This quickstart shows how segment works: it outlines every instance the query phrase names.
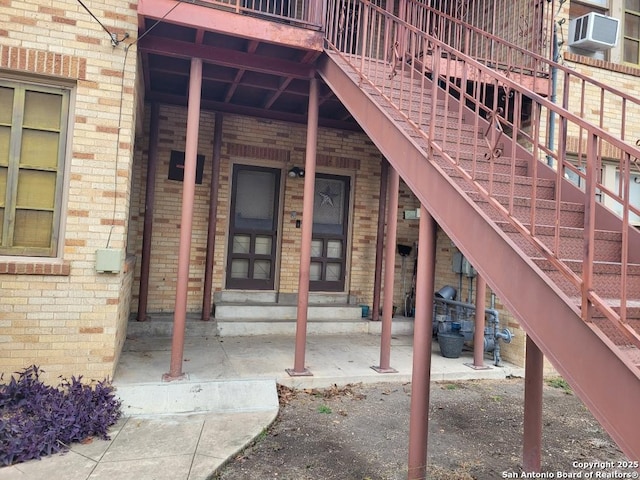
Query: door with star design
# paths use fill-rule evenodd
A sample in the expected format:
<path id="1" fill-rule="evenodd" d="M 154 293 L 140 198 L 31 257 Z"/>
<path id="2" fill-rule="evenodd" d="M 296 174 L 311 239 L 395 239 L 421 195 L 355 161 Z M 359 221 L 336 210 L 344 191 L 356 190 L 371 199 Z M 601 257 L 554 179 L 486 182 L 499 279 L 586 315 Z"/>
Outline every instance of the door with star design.
<path id="1" fill-rule="evenodd" d="M 310 273 L 310 291 L 344 291 L 345 285 L 346 260 L 350 189 L 350 177 L 317 174 L 315 181 L 313 222 Z"/>

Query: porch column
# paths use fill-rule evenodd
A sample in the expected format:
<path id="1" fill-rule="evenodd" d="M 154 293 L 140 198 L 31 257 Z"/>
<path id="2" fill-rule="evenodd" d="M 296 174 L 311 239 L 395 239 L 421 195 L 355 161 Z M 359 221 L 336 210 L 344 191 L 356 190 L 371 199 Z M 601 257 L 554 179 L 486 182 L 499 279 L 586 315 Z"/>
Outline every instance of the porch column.
<path id="1" fill-rule="evenodd" d="M 145 205 L 142 248 L 139 294 L 137 321 L 147 321 L 147 315 L 151 248 L 152 239 L 153 221 L 155 194 L 155 183 L 158 149 L 159 127 L 159 106 L 157 102 L 151 103 L 150 122 L 150 127 L 148 151 L 146 184 L 145 195 Z"/>
<path id="2" fill-rule="evenodd" d="M 391 333 L 393 309 L 394 277 L 396 244 L 398 200 L 399 194 L 399 175 L 392 166 L 389 170 L 389 195 L 387 217 L 386 246 L 385 251 L 384 299 L 383 300 L 383 316 L 381 330 L 380 365 L 371 367 L 379 373 L 396 373 L 397 371 L 390 367 Z"/>
<path id="3" fill-rule="evenodd" d="M 531 338 L 527 335 L 526 344 L 525 373 L 523 447 L 523 470 L 526 472 L 539 472 L 541 467 L 542 421 L 543 374 L 543 354 Z"/>
<path id="4" fill-rule="evenodd" d="M 313 218 L 314 197 L 318 123 L 319 94 L 318 81 L 315 77 L 310 82 L 308 118 L 305 167 L 302 220 L 301 229 L 301 239 L 299 277 L 295 349 L 294 368 L 285 370 L 291 376 L 308 376 L 313 374 L 305 366 L 305 356 L 308 306 L 310 271 L 310 264 Z"/>
<path id="5" fill-rule="evenodd" d="M 421 204 L 416 281 L 416 296 L 414 330 L 412 381 L 412 387 L 410 409 L 408 479 L 410 480 L 426 478 L 429 403 L 433 310 L 433 296 L 435 280 L 436 238 L 436 226 L 435 221 L 423 205 Z"/>
<path id="6" fill-rule="evenodd" d="M 212 170 L 212 177 L 210 189 L 209 214 L 205 272 L 202 315 L 201 319 L 204 321 L 210 320 L 212 311 L 212 286 L 216 233 L 219 182 L 220 164 L 220 160 L 222 140 L 222 135 L 223 113 L 215 113 L 215 119 L 213 145 Z"/>
<path id="7" fill-rule="evenodd" d="M 384 246 L 385 217 L 386 209 L 389 165 L 387 159 L 382 156 L 381 163 L 380 192 L 378 211 L 378 219 L 376 245 L 376 254 L 374 278 L 373 306 L 372 319 L 374 321 L 380 320 L 380 304 L 381 282 L 383 260 Z"/>
<path id="8" fill-rule="evenodd" d="M 486 298 L 486 282 L 483 276 L 477 273 L 476 280 L 476 302 L 474 339 L 474 359 L 472 368 L 479 369 L 486 369 L 483 362 L 484 354 L 484 336 L 485 320 Z"/>
<path id="9" fill-rule="evenodd" d="M 192 57 L 190 71 L 188 103 L 183 188 L 180 229 L 180 240 L 178 256 L 177 282 L 174 315 L 170 371 L 162 377 L 165 381 L 170 381 L 184 377 L 182 370 L 187 301 L 191 240 L 193 216 L 193 205 L 195 194 L 195 186 L 200 108 L 202 77 L 202 59 Z"/>

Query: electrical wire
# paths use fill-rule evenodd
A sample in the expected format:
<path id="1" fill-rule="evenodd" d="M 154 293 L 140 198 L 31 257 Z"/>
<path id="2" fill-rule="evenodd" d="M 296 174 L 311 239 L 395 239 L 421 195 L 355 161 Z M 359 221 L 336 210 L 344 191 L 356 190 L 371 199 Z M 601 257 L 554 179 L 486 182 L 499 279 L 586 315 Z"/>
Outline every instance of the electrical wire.
<path id="1" fill-rule="evenodd" d="M 114 47 L 115 46 L 120 43 L 117 39 L 116 35 L 111 32 L 83 2 L 82 0 L 77 0 L 78 2 L 89 14 L 102 28 L 109 36 L 109 37 Z"/>
<path id="2" fill-rule="evenodd" d="M 114 202 L 112 216 L 111 227 L 107 239 L 106 248 L 109 248 L 110 243 L 116 220 L 117 208 L 117 194 L 120 141 L 122 125 L 122 113 L 123 109 L 125 73 L 129 49 L 136 44 L 149 33 L 183 2 L 184 4 L 184 0 L 178 0 L 178 2 L 170 9 L 148 29 L 135 40 L 127 44 L 124 48 L 125 53 L 122 66 L 121 75 L 120 95 L 117 132 L 116 141 L 116 150 L 114 170 Z M 82 0 L 76 0 L 87 12 L 102 28 L 108 35 L 114 48 L 131 36 L 126 31 L 122 39 L 118 40 L 117 35 L 109 30 L 88 7 L 84 4 Z"/>
<path id="3" fill-rule="evenodd" d="M 118 121 L 116 143 L 116 151 L 114 171 L 114 201 L 111 226 L 107 241 L 106 248 L 109 248 L 111 237 L 115 226 L 117 209 L 117 197 L 118 175 L 120 140 L 122 124 L 123 96 L 124 98 L 124 84 L 126 64 L 128 55 L 129 49 L 134 43 L 129 43 L 124 49 L 125 52 L 121 74 L 120 98 L 119 105 Z"/>
<path id="4" fill-rule="evenodd" d="M 116 153 L 114 169 L 114 201 L 111 226 L 107 241 L 106 248 L 109 248 L 111 238 L 115 225 L 117 210 L 117 196 L 118 174 L 120 142 L 122 123 L 122 115 L 124 95 L 125 72 L 129 49 L 137 43 L 160 23 L 184 1 L 180 0 L 170 9 L 148 29 L 135 40 L 127 44 L 124 48 L 125 53 L 122 66 L 120 92 L 118 120 L 116 143 Z M 116 40 L 104 25 L 90 12 L 89 12 L 109 34 L 116 46 L 122 42 Z M 125 33 L 123 40 L 129 38 L 129 34 Z M 78 0 L 78 2 L 86 8 L 81 0 Z"/>

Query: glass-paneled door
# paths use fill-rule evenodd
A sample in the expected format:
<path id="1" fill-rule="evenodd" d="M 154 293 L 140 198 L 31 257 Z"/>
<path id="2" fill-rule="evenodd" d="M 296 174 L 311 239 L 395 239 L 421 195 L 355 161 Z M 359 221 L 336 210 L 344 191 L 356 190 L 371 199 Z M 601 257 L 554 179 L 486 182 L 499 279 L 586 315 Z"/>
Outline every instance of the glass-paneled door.
<path id="1" fill-rule="evenodd" d="M 227 262 L 226 287 L 230 289 L 260 289 L 269 290 L 274 288 L 274 283 L 278 218 L 278 206 L 280 183 L 280 170 L 269 168 L 244 165 L 235 165 L 233 170 L 229 241 Z"/>
<path id="2" fill-rule="evenodd" d="M 344 291 L 345 281 L 350 188 L 350 177 L 317 174 L 315 182 L 315 191 L 310 272 L 310 291 Z"/>

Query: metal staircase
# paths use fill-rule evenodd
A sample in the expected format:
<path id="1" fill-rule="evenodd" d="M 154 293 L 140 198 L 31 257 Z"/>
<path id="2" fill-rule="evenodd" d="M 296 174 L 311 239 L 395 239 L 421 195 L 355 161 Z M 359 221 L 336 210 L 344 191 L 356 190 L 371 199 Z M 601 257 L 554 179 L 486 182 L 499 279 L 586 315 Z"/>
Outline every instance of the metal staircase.
<path id="1" fill-rule="evenodd" d="M 629 203 L 629 174 L 640 154 L 632 139 L 627 139 L 625 117 L 640 111 L 639 101 L 464 22 L 450 10 L 405 0 L 394 14 L 366 0 L 329 0 L 325 55 L 318 62 L 319 73 L 435 219 L 490 285 L 527 333 L 630 459 L 640 458 L 640 349 L 640 236 L 629 220 L 640 211 Z M 605 157 L 618 165 L 621 179 L 614 190 L 604 185 L 598 175 Z M 606 119 L 604 112 L 609 101 L 617 107 L 620 117 Z M 552 102 L 552 87 L 561 91 L 559 104 Z M 569 98 L 579 98 L 569 109 Z M 615 215 L 605 204 L 622 212 Z"/>

